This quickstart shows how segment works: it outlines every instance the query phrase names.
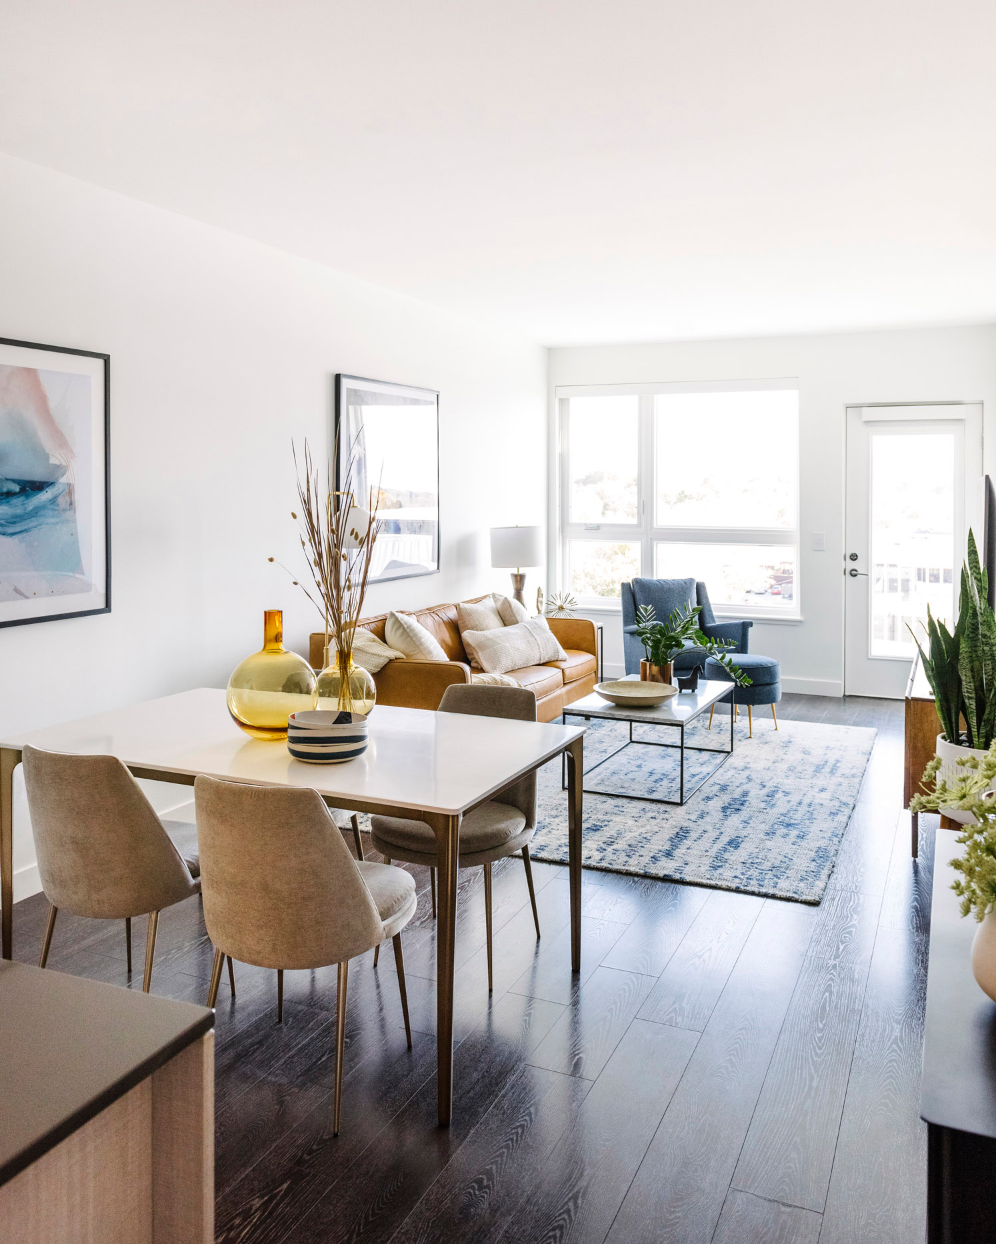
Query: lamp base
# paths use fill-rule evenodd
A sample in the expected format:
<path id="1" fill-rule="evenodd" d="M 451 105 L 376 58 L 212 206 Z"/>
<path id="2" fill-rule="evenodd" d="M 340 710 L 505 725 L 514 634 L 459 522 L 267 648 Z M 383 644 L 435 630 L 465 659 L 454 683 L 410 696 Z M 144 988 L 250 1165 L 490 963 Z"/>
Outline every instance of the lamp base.
<path id="1" fill-rule="evenodd" d="M 525 573 L 512 573 L 510 576 L 512 581 L 513 591 L 512 599 L 525 606 L 524 591 L 526 577 Z"/>

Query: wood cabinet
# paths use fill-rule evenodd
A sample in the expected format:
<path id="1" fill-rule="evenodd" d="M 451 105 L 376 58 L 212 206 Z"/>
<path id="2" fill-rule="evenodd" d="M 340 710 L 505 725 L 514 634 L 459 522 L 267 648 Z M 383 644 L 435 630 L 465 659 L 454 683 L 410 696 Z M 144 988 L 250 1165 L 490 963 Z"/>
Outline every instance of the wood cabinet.
<path id="1" fill-rule="evenodd" d="M 904 788 L 903 807 L 908 809 L 912 796 L 920 791 L 920 783 L 925 767 L 935 755 L 937 735 L 942 731 L 933 695 L 917 654 L 913 662 L 905 697 Z M 918 813 L 911 816 L 912 856 L 918 856 Z M 941 825 L 947 827 L 947 818 L 941 817 Z"/>

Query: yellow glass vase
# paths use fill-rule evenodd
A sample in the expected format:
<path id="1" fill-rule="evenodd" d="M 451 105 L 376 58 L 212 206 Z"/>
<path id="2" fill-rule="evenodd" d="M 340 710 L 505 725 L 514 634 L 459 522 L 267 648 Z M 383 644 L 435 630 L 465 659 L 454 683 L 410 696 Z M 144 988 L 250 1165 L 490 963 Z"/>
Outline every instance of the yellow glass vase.
<path id="1" fill-rule="evenodd" d="M 340 654 L 329 645 L 325 651 L 325 667 L 318 676 L 317 685 L 318 709 L 332 711 L 345 711 L 368 716 L 376 702 L 376 687 L 373 677 L 365 668 L 355 665 L 350 654 L 347 659 L 345 671 L 341 668 Z"/>
<path id="2" fill-rule="evenodd" d="M 287 739 L 289 713 L 314 710 L 316 703 L 316 676 L 309 664 L 299 654 L 285 650 L 282 641 L 282 611 L 273 610 L 264 612 L 264 644 L 263 649 L 242 661 L 230 677 L 227 690 L 227 704 L 232 717 L 244 732 L 256 739 L 278 741 Z"/>

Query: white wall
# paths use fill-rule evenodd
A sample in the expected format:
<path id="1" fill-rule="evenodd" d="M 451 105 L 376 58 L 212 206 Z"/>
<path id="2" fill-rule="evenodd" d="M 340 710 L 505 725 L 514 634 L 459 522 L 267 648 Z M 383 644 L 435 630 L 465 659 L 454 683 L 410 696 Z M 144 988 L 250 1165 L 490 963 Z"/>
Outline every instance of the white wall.
<path id="1" fill-rule="evenodd" d="M 672 344 L 563 348 L 549 351 L 550 408 L 555 411 L 554 393 L 557 385 L 798 378 L 800 392 L 801 540 L 800 582 L 802 623 L 754 622 L 750 649 L 781 660 L 784 689 L 839 696 L 843 691 L 843 580 L 845 407 L 851 404 L 983 401 L 986 470 L 996 475 L 996 327 L 985 326 Z M 623 667 L 621 627 L 618 613 L 588 614 L 605 626 L 606 672 L 613 675 Z M 811 552 L 812 532 L 826 533 L 826 553 Z M 744 453 L 763 453 L 765 448 L 746 439 Z"/>
<path id="2" fill-rule="evenodd" d="M 306 654 L 307 634 L 321 624 L 309 603 L 267 556 L 299 564 L 290 510 L 294 503 L 290 439 L 307 437 L 321 454 L 329 441 L 332 375 L 340 371 L 441 390 L 441 573 L 370 589 L 366 612 L 453 600 L 507 584 L 507 573 L 489 568 L 488 526 L 546 521 L 545 351 L 532 343 L 232 235 L 23 162 L 0 155 L 0 337 L 107 352 L 111 355 L 113 611 L 108 615 L 0 629 L 0 737 L 201 685 L 224 686 L 233 665 L 260 646 L 263 609 L 283 607 L 286 643 Z M 36 873 L 22 802 L 15 827 L 16 896 L 35 891 Z M 183 787 L 158 791 L 162 808 L 188 799 Z"/>

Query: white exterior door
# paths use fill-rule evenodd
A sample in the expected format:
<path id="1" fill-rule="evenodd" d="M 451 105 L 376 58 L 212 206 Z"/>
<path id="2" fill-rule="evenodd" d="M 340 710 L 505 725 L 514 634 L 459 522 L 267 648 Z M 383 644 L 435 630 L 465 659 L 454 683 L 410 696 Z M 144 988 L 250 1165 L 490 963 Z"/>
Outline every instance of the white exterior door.
<path id="1" fill-rule="evenodd" d="M 958 586 L 969 526 L 973 527 L 981 548 L 982 409 L 980 404 L 922 405 L 847 408 L 847 454 L 845 540 L 845 693 L 902 699 L 916 649 L 911 630 L 923 640 L 928 604 L 933 615 L 953 627 L 956 615 Z"/>

